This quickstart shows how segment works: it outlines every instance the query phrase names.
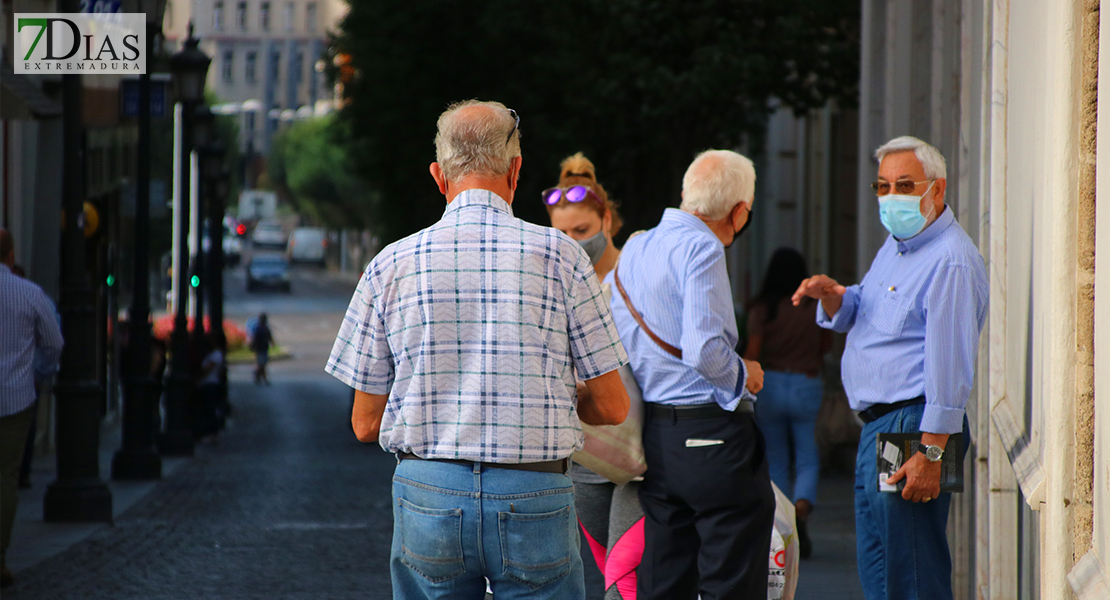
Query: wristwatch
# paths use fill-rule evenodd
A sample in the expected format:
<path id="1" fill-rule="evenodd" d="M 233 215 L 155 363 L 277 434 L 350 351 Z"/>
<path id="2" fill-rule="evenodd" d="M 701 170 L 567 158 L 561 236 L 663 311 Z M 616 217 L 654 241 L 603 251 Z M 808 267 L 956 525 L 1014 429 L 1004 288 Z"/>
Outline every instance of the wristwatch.
<path id="1" fill-rule="evenodd" d="M 941 446 L 927 445 L 919 445 L 918 451 L 923 454 L 931 462 L 941 462 L 945 450 Z"/>

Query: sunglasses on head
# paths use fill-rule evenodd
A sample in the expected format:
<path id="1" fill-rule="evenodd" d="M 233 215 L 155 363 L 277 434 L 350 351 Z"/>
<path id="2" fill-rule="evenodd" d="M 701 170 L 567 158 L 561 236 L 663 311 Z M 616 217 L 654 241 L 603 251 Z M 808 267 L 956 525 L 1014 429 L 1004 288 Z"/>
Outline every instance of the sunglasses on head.
<path id="1" fill-rule="evenodd" d="M 600 204 L 602 201 L 589 187 L 582 185 L 576 185 L 566 188 L 559 188 L 561 187 L 550 188 L 542 192 L 541 196 L 546 205 L 551 206 L 556 204 L 564 198 L 571 203 L 578 203 L 584 201 L 587 197 L 591 197 Z"/>

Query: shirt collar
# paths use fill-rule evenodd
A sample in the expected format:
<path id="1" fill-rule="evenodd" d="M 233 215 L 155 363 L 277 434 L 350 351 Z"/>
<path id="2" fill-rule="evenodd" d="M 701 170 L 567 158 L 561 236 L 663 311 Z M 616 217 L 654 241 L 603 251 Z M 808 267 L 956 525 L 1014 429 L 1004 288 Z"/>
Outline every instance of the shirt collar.
<path id="1" fill-rule="evenodd" d="M 488 190 L 476 189 L 470 189 L 459 193 L 452 201 L 448 203 L 445 209 L 444 215 L 457 210 L 471 206 L 486 207 L 512 216 L 511 205 L 498 195 Z"/>
<path id="2" fill-rule="evenodd" d="M 934 222 L 917 235 L 911 238 L 904 240 L 895 240 L 899 252 L 912 252 L 918 250 L 937 237 L 954 222 L 954 217 L 950 208 L 946 204 L 942 213 Z"/>
<path id="3" fill-rule="evenodd" d="M 711 230 L 707 224 L 695 215 L 679 209 L 671 208 L 666 208 L 661 223 L 675 228 L 688 230 L 706 234 L 723 247 L 717 235 Z"/>

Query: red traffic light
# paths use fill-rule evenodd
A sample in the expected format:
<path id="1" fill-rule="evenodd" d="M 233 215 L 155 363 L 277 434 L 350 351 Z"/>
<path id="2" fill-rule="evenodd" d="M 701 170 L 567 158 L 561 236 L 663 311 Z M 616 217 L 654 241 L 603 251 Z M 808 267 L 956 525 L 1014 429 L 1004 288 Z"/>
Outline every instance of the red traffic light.
<path id="1" fill-rule="evenodd" d="M 246 234 L 246 227 L 242 224 L 238 224 L 236 227 L 236 233 L 241 236 Z"/>

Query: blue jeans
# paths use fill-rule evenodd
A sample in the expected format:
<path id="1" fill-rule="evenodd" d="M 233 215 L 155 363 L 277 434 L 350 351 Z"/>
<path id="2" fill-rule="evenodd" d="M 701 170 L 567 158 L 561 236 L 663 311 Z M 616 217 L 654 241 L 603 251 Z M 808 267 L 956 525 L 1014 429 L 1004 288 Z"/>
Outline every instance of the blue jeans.
<path id="1" fill-rule="evenodd" d="M 867 600 L 952 600 L 951 561 L 946 532 L 951 494 L 943 493 L 929 503 L 914 503 L 903 499 L 900 493 L 878 491 L 878 483 L 876 438 L 878 433 L 907 432 L 917 433 L 925 404 L 918 404 L 894 411 L 863 427 L 857 458 L 855 490 L 855 516 L 857 539 L 857 560 L 861 584 Z M 965 456 L 970 441 L 968 423 L 965 415 L 963 434 Z"/>
<path id="2" fill-rule="evenodd" d="M 815 426 L 823 395 L 823 386 L 820 377 L 809 377 L 803 374 L 767 370 L 764 374 L 764 386 L 759 395 L 756 404 L 758 421 L 767 443 L 768 460 L 771 480 L 789 497 L 796 501 L 804 499 L 815 505 L 820 466 L 820 460 L 815 438 Z M 789 475 L 791 438 L 793 439 L 795 472 L 795 480 L 792 486 Z"/>
<path id="3" fill-rule="evenodd" d="M 495 599 L 540 598 L 581 600 L 586 596 L 572 483 L 567 475 L 410 459 L 400 461 L 393 480 L 394 526 L 390 565 L 394 599 L 482 599 L 485 595 L 485 580 L 489 579 Z"/>

